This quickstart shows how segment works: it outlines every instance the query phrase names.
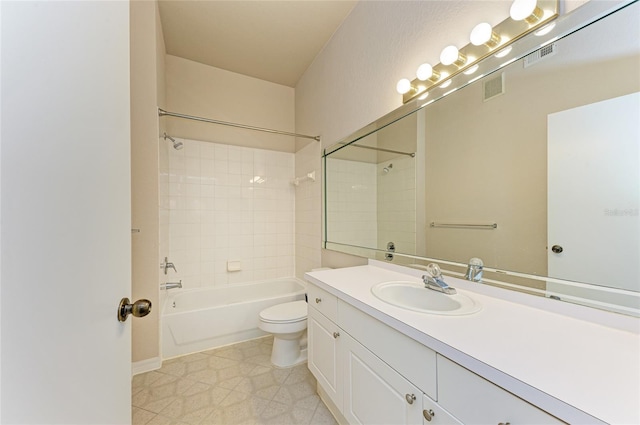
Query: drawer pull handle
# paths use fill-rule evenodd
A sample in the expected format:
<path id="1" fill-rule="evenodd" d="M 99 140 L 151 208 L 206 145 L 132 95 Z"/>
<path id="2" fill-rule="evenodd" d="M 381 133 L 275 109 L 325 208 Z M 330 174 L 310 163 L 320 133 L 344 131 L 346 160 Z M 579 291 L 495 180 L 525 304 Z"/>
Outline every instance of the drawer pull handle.
<path id="1" fill-rule="evenodd" d="M 413 404 L 416 399 L 416 396 L 413 394 L 407 394 L 406 393 L 405 398 L 408 403 L 409 404 Z"/>
<path id="2" fill-rule="evenodd" d="M 315 301 L 317 304 L 321 302 L 323 300 L 320 298 L 315 298 Z"/>
<path id="3" fill-rule="evenodd" d="M 433 410 L 432 409 L 426 410 L 427 409 L 423 410 L 423 415 L 425 419 L 425 420 L 430 421 L 432 420 L 433 416 L 435 416 L 435 414 Z"/>
<path id="4" fill-rule="evenodd" d="M 340 335 L 340 333 L 338 332 L 333 332 L 333 336 L 334 338 L 338 338 Z"/>
<path id="5" fill-rule="evenodd" d="M 501 422 L 497 425 L 510 425 L 510 423 L 509 422 L 503 423 Z"/>

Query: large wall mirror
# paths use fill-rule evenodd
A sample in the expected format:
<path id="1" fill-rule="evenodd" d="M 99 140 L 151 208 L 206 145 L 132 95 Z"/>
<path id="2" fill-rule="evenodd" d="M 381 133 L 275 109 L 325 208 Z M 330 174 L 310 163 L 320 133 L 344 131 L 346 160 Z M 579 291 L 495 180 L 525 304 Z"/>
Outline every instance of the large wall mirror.
<path id="1" fill-rule="evenodd" d="M 473 256 L 484 261 L 486 282 L 633 315 L 640 313 L 640 2 L 613 3 L 593 1 L 558 20 L 554 29 L 542 37 L 532 34 L 514 43 L 510 56 L 484 59 L 476 75 L 458 75 L 450 87 L 432 91 L 427 99 L 413 101 L 325 151 L 325 248 L 372 258 L 420 266 L 433 260 L 458 275 Z"/>

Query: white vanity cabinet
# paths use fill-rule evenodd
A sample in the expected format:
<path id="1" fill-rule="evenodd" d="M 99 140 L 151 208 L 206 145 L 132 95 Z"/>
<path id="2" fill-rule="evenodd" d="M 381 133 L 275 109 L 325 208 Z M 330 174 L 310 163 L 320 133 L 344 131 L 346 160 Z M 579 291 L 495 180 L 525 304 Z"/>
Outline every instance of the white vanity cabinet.
<path id="1" fill-rule="evenodd" d="M 426 425 L 443 424 L 559 424 L 563 422 L 453 362 L 445 357 L 311 283 L 308 287 L 308 366 L 325 393 L 350 424 L 421 424 Z"/>

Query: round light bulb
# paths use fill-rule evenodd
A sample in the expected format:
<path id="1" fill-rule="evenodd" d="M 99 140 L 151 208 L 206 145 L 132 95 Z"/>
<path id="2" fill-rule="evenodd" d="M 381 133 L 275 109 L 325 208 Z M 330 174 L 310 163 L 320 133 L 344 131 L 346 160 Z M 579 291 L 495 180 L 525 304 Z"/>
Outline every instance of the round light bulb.
<path id="1" fill-rule="evenodd" d="M 495 57 L 500 58 L 507 56 L 511 51 L 512 50 L 512 46 L 507 46 L 494 55 Z"/>
<path id="2" fill-rule="evenodd" d="M 446 47 L 441 51 L 440 60 L 443 65 L 451 65 L 458 60 L 459 52 L 456 46 L 451 45 Z"/>
<path id="3" fill-rule="evenodd" d="M 396 86 L 396 89 L 399 94 L 404 94 L 408 93 L 411 89 L 411 82 L 407 79 L 403 79 L 399 80 Z"/>
<path id="4" fill-rule="evenodd" d="M 431 65 L 427 63 L 422 63 L 418 68 L 416 72 L 416 75 L 419 80 L 424 81 L 432 77 L 433 75 L 433 68 Z"/>
<path id="5" fill-rule="evenodd" d="M 510 11 L 510 16 L 513 20 L 518 21 L 525 20 L 529 23 L 535 22 L 542 17 L 542 13 L 541 9 L 537 7 L 537 0 L 514 0 L 511 6 Z"/>
<path id="6" fill-rule="evenodd" d="M 486 43 L 491 40 L 492 32 L 492 28 L 490 24 L 486 23 L 480 23 L 474 27 L 470 35 L 470 40 L 473 45 L 478 46 L 482 45 Z"/>
<path id="7" fill-rule="evenodd" d="M 474 73 L 478 70 L 479 66 L 477 65 L 475 65 L 464 71 L 465 76 L 466 75 L 470 75 Z"/>

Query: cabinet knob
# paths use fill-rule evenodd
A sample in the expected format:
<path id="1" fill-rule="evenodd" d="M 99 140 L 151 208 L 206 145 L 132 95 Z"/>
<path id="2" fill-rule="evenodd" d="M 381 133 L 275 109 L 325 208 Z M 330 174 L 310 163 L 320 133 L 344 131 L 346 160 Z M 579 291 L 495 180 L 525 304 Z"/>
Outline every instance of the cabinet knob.
<path id="1" fill-rule="evenodd" d="M 338 332 L 333 332 L 333 336 L 334 338 L 338 338 L 340 335 L 340 333 Z"/>
<path id="2" fill-rule="evenodd" d="M 410 404 L 414 404 L 412 403 L 416 400 L 416 396 L 413 394 L 406 394 L 405 397 L 406 401 Z"/>
<path id="3" fill-rule="evenodd" d="M 431 409 L 427 410 L 423 410 L 423 415 L 425 419 L 425 420 L 430 421 L 432 420 L 433 416 L 435 416 L 435 414 L 433 410 Z"/>
<path id="4" fill-rule="evenodd" d="M 315 301 L 317 304 L 321 302 L 323 300 L 320 298 L 315 298 Z"/>

